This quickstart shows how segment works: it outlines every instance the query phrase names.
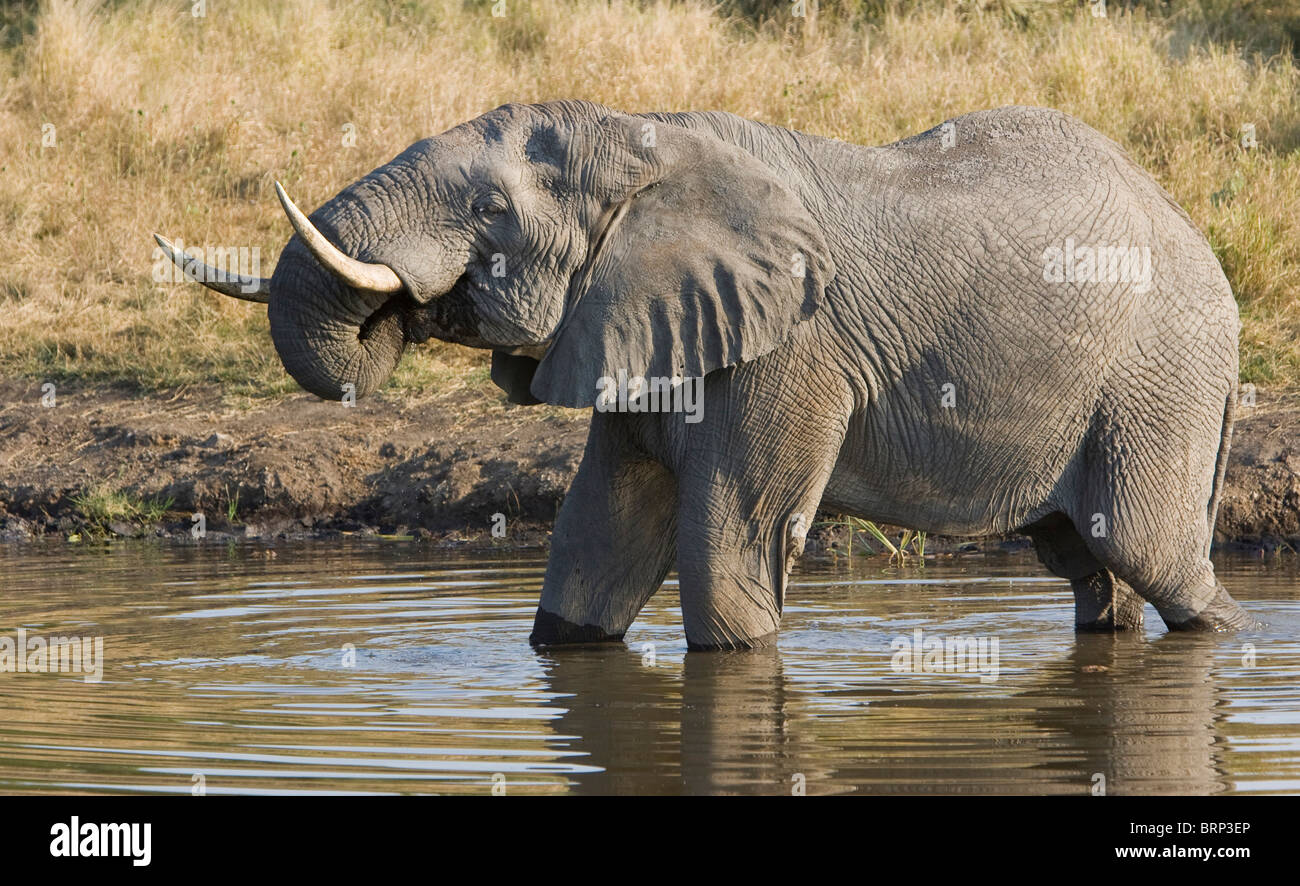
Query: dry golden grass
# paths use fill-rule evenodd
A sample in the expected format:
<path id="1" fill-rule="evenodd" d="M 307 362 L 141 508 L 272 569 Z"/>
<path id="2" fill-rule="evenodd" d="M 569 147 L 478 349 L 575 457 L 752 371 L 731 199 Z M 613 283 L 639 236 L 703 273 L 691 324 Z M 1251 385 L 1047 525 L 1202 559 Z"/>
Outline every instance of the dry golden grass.
<path id="1" fill-rule="evenodd" d="M 582 97 L 630 110 L 718 109 L 864 144 L 891 141 L 965 111 L 1011 103 L 1055 106 L 1079 117 L 1126 146 L 1180 201 L 1209 235 L 1238 294 L 1244 316 L 1243 378 L 1268 384 L 1300 381 L 1300 77 L 1289 54 L 1265 59 L 1204 39 L 1204 24 L 1112 12 L 1105 20 L 1058 6 L 1053 15 L 1028 20 L 937 5 L 871 16 L 823 15 L 813 36 L 798 22 L 780 16 L 758 28 L 699 3 L 508 0 L 506 16 L 495 18 L 490 0 L 209 2 L 206 17 L 192 18 L 189 2 L 45 0 L 36 13 L 8 12 L 0 47 L 0 233 L 6 246 L 0 279 L 0 371 L 35 379 L 126 382 L 150 389 L 216 380 L 245 395 L 292 391 L 270 344 L 262 308 L 204 294 L 197 285 L 153 283 L 151 230 L 182 238 L 189 244 L 260 247 L 266 274 L 289 233 L 270 186 L 281 179 L 301 205 L 312 207 L 413 142 L 506 102 Z M 410 354 L 392 384 L 403 391 L 483 373 L 483 360 L 444 346 Z M 1259 148 L 1240 147 L 1241 126 L 1255 125 Z M 44 125 L 54 125 L 55 146 L 42 147 Z M 355 147 L 343 146 L 348 124 L 355 127 Z"/>

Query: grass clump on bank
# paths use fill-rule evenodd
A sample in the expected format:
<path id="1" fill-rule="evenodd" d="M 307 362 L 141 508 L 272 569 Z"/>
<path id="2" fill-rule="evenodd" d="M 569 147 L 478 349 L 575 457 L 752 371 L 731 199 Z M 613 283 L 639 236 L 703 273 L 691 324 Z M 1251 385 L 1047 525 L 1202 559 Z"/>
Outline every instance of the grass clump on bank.
<path id="1" fill-rule="evenodd" d="M 712 4 L 647 0 L 517 0 L 494 18 L 491 3 L 456 0 L 265 0 L 212 4 L 196 19 L 189 4 L 147 0 L 48 0 L 10 7 L 0 17 L 0 232 L 9 248 L 0 271 L 0 371 L 40 381 L 129 384 L 148 390 L 217 381 L 239 396 L 275 396 L 294 390 L 271 346 L 263 308 L 205 294 L 196 284 L 154 283 L 152 230 L 198 245 L 258 247 L 266 275 L 290 232 L 271 190 L 280 179 L 303 207 L 314 207 L 409 144 L 506 102 L 583 97 L 628 110 L 718 109 L 858 143 L 881 143 L 924 130 L 957 113 L 1012 103 L 1047 105 L 1072 113 L 1121 143 L 1164 184 L 1209 236 L 1242 304 L 1243 379 L 1267 385 L 1300 383 L 1300 78 L 1287 41 L 1298 19 L 1283 2 L 1236 4 L 1215 0 L 1171 10 L 1156 1 L 1094 18 L 1088 4 L 995 1 L 821 3 L 815 26 L 790 16 L 791 3 Z M 486 357 L 443 346 L 411 350 L 389 387 L 398 392 L 482 380 Z M 1247 125 L 1254 126 L 1257 148 L 1241 145 Z"/>
<path id="2" fill-rule="evenodd" d="M 855 546 L 869 555 L 877 553 L 863 536 L 874 538 L 888 554 L 889 562 L 905 565 L 914 557 L 918 565 L 924 566 L 925 551 L 928 535 L 925 531 L 903 529 L 896 544 L 876 522 L 850 515 L 839 515 L 821 524 L 830 527 L 845 529 L 847 538 L 845 549 L 848 560 L 852 562 Z"/>
<path id="3" fill-rule="evenodd" d="M 173 505 L 174 499 L 150 498 L 146 499 L 117 488 L 112 483 L 104 482 L 94 486 L 71 498 L 71 502 L 84 522 L 84 530 L 88 535 L 100 537 L 125 530 L 152 526 L 161 521 Z"/>

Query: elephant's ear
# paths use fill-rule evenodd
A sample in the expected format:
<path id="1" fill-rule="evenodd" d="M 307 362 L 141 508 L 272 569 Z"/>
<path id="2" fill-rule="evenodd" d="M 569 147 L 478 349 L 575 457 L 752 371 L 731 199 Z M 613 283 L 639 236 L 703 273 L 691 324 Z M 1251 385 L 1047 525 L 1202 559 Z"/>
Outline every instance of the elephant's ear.
<path id="1" fill-rule="evenodd" d="M 595 405 L 602 377 L 695 377 L 767 354 L 783 342 L 794 327 L 817 311 L 834 271 L 821 231 L 798 197 L 752 154 L 703 132 L 627 116 L 608 117 L 597 126 L 583 162 L 605 210 L 585 266 L 574 280 L 564 318 L 531 382 L 532 395 L 546 403 L 586 408 Z"/>
<path id="2" fill-rule="evenodd" d="M 531 357 L 514 355 L 500 351 L 493 351 L 491 365 L 491 380 L 506 393 L 508 402 L 523 405 L 535 405 L 542 402 L 531 394 L 530 388 L 539 362 Z"/>

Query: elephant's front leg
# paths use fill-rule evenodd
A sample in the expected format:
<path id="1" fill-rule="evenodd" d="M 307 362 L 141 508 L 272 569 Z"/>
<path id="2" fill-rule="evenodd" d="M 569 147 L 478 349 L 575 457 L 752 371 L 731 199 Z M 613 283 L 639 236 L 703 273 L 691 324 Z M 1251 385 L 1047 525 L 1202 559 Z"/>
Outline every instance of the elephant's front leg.
<path id="1" fill-rule="evenodd" d="M 679 465 L 678 562 L 682 611 L 688 647 L 694 650 L 748 648 L 772 643 L 778 630 L 789 570 L 801 552 L 844 438 L 850 409 L 848 392 L 814 385 L 808 375 L 757 372 L 753 364 L 707 377 L 705 420 L 686 431 L 687 444 Z"/>
<path id="2" fill-rule="evenodd" d="M 542 593 L 530 641 L 534 645 L 620 640 L 641 609 L 660 586 L 672 565 L 675 551 L 677 494 L 675 479 L 668 469 L 648 456 L 633 442 L 638 417 L 598 412 L 593 417 L 583 461 L 557 518 Z"/>

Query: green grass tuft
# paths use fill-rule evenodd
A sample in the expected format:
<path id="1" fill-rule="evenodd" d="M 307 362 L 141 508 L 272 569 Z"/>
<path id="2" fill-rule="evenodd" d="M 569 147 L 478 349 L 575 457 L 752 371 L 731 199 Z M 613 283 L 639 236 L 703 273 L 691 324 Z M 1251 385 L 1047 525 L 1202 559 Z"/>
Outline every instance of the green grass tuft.
<path id="1" fill-rule="evenodd" d="M 123 523 L 134 528 L 153 526 L 165 517 L 174 502 L 173 498 L 156 498 L 144 499 L 124 490 L 118 489 L 106 481 L 92 487 L 70 499 L 85 524 L 85 531 L 92 535 L 106 535 L 113 531 L 113 524 Z"/>
<path id="2" fill-rule="evenodd" d="M 860 537 L 864 534 L 875 539 L 889 554 L 889 560 L 903 566 L 911 556 L 917 558 L 918 564 L 923 566 L 927 536 L 924 531 L 904 529 L 897 544 L 874 522 L 853 516 L 843 516 L 836 520 L 828 521 L 822 525 L 847 527 L 848 531 L 847 555 L 851 561 L 855 545 L 861 546 L 869 554 L 874 554 L 875 550 Z"/>

